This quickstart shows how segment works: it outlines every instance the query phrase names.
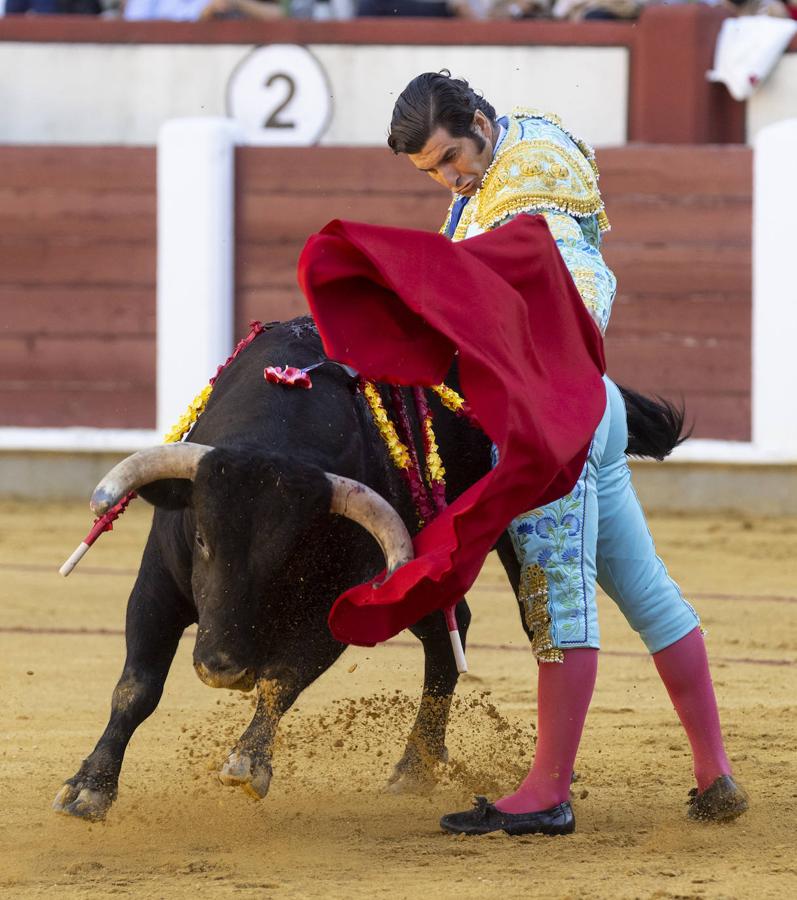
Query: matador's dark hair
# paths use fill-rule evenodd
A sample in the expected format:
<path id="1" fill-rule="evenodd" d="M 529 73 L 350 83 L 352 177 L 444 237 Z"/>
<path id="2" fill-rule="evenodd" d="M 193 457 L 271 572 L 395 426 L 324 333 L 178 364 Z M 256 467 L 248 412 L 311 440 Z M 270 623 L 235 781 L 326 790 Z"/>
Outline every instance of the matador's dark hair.
<path id="1" fill-rule="evenodd" d="M 395 154 L 405 153 L 412 154 L 420 152 L 433 132 L 439 127 L 445 128 L 452 137 L 471 137 L 480 151 L 485 143 L 484 138 L 473 130 L 473 120 L 476 110 L 481 110 L 493 124 L 496 118 L 495 110 L 489 102 L 475 92 L 464 79 L 453 78 L 447 69 L 437 73 L 424 73 L 414 78 L 401 93 L 394 106 L 387 143 Z"/>

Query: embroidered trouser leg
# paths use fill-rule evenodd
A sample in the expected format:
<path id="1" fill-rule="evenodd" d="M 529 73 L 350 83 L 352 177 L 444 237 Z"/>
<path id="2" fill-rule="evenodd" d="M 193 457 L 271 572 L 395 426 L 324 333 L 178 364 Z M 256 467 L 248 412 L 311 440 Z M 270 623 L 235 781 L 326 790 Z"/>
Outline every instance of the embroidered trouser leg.
<path id="1" fill-rule="evenodd" d="M 570 648 L 599 648 L 600 642 L 595 598 L 597 569 L 596 554 L 599 508 L 597 491 L 600 465 L 610 428 L 610 410 L 608 404 L 593 439 L 585 465 L 573 490 L 558 500 L 519 516 L 510 525 L 509 531 L 521 568 L 520 601 L 527 628 L 533 632 L 532 648 L 539 661 L 562 661 L 561 651 Z"/>
<path id="2" fill-rule="evenodd" d="M 596 580 L 617 603 L 633 628 L 639 632 L 652 653 L 679 639 L 698 624 L 698 618 L 668 574 L 655 549 L 644 515 L 632 486 L 625 454 L 628 436 L 624 403 L 617 387 L 606 377 L 607 407 L 593 440 L 585 466 L 574 489 L 566 497 L 514 519 L 509 530 L 521 567 L 521 602 L 528 626 L 534 630 L 533 649 L 540 661 L 560 661 L 561 650 L 578 647 L 600 647 L 596 605 Z"/>
<path id="3" fill-rule="evenodd" d="M 678 586 L 670 577 L 662 560 L 658 557 L 641 505 L 633 488 L 625 451 L 627 444 L 627 428 L 624 401 L 615 384 L 606 380 L 612 419 L 619 427 L 612 427 L 598 474 L 598 515 L 597 566 L 598 582 L 605 592 L 616 602 L 634 630 L 639 633 L 650 653 L 655 653 L 679 640 L 700 623 L 695 611 L 683 597 Z"/>

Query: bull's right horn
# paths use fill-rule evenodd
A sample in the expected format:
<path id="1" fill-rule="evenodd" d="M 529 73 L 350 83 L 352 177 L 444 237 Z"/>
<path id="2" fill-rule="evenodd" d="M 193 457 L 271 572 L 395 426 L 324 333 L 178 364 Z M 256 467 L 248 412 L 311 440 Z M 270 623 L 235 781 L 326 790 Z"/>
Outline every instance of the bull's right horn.
<path id="1" fill-rule="evenodd" d="M 100 482 L 95 489 L 90 502 L 91 509 L 98 516 L 102 515 L 123 498 L 127 493 L 154 481 L 170 478 L 194 479 L 200 460 L 214 448 L 210 446 L 188 442 L 163 445 L 136 452 L 113 467 Z"/>
<path id="2" fill-rule="evenodd" d="M 411 537 L 399 515 L 389 503 L 373 490 L 360 482 L 330 473 L 325 473 L 333 488 L 331 512 L 344 516 L 356 522 L 366 529 L 378 542 L 385 558 L 388 576 L 414 557 Z"/>

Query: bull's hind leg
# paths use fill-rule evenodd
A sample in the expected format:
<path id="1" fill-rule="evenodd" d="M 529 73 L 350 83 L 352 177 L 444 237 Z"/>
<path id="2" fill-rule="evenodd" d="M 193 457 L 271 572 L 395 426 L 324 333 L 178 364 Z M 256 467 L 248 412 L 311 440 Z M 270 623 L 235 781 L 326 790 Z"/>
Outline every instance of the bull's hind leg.
<path id="1" fill-rule="evenodd" d="M 389 779 L 388 788 L 394 792 L 428 792 L 436 783 L 436 766 L 448 758 L 445 742 L 447 725 L 454 691 L 458 680 L 458 674 L 443 613 L 435 613 L 425 618 L 411 629 L 423 645 L 425 664 L 423 690 L 416 718 L 407 741 L 403 755 L 396 765 Z M 457 606 L 457 621 L 464 646 L 471 616 L 467 603 L 463 600 Z"/>
<path id="2" fill-rule="evenodd" d="M 516 554 L 508 532 L 504 532 L 497 543 L 495 548 L 509 581 L 517 602 L 522 626 L 530 642 L 533 638 L 533 633 L 529 624 L 529 618 L 526 614 L 523 600 L 520 595 L 521 566 Z"/>
<path id="3" fill-rule="evenodd" d="M 55 797 L 53 807 L 56 812 L 94 821 L 104 819 L 118 792 L 118 780 L 126 747 L 134 731 L 156 708 L 182 632 L 190 622 L 187 611 L 166 587 L 172 582 L 164 573 L 157 578 L 145 555 L 142 571 L 148 573 L 146 577 L 139 576 L 128 603 L 126 630 L 127 655 L 123 671 L 113 693 L 110 719 L 93 752 L 83 762 L 77 773 L 65 782 Z"/>
<path id="4" fill-rule="evenodd" d="M 334 662 L 346 647 L 333 640 L 327 631 L 326 623 L 322 622 L 316 640 L 308 639 L 305 634 L 303 644 L 297 642 L 292 648 L 287 640 L 284 648 L 290 653 L 291 664 L 271 664 L 259 677 L 257 683 L 257 706 L 251 723 L 242 735 L 219 773 L 220 782 L 229 786 L 241 786 L 248 795 L 260 801 L 268 792 L 273 772 L 272 767 L 273 744 L 279 722 L 303 690 Z M 314 648 L 312 653 L 308 652 L 308 647 Z"/>

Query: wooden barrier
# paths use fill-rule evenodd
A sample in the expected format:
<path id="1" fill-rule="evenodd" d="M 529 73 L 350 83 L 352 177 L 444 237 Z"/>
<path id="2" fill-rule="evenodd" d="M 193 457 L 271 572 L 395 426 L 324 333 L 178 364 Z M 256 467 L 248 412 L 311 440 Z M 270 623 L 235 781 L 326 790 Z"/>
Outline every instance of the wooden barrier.
<path id="1" fill-rule="evenodd" d="M 106 148 L 1 147 L 0 152 L 0 316 L 0 421 L 5 425 L 65 427 L 78 425 L 139 428 L 155 426 L 155 154 L 153 149 Z"/>
<path id="2" fill-rule="evenodd" d="M 0 369 L 0 424 L 39 426 L 95 425 L 145 429 L 154 425 L 155 159 L 152 149 L 0 147 L 0 306 L 3 327 Z M 620 287 L 607 343 L 610 373 L 623 384 L 686 401 L 698 437 L 745 441 L 750 438 L 751 152 L 743 147 L 630 147 L 599 152 L 604 195 L 615 230 L 606 239 L 605 255 L 617 274 Z M 236 154 L 236 332 L 243 334 L 249 319 L 283 319 L 306 311 L 295 277 L 296 260 L 307 236 L 335 217 L 435 230 L 445 211 L 447 195 L 407 163 L 382 150 L 240 148 Z"/>

